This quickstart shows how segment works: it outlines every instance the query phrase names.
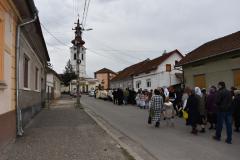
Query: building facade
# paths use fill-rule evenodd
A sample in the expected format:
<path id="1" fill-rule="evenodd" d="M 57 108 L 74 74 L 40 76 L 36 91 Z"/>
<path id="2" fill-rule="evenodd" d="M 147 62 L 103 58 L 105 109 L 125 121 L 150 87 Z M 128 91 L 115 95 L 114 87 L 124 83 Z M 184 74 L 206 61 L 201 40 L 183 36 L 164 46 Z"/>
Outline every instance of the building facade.
<path id="1" fill-rule="evenodd" d="M 86 70 L 86 48 L 84 47 L 80 47 L 80 52 L 79 57 L 81 61 L 79 68 L 80 74 L 79 72 L 79 76 L 85 78 L 87 77 Z M 76 71 L 76 67 L 77 53 L 77 48 L 73 46 L 70 49 L 70 60 L 73 67 L 74 71 Z"/>
<path id="2" fill-rule="evenodd" d="M 57 99 L 61 97 L 61 81 L 59 75 L 53 70 L 49 68 L 48 69 L 47 73 L 46 86 L 46 94 L 48 102 L 50 100 Z"/>
<path id="3" fill-rule="evenodd" d="M 110 89 L 110 80 L 111 80 L 118 74 L 116 73 L 111 70 L 106 68 L 103 68 L 99 70 L 94 73 L 95 77 L 95 79 L 96 79 L 100 82 L 101 88 L 102 89 L 106 90 L 109 89 Z"/>
<path id="4" fill-rule="evenodd" d="M 151 60 L 147 59 L 145 60 L 130 66 L 126 68 L 119 72 L 118 73 L 110 82 L 110 88 L 115 89 L 119 88 L 124 89 L 128 88 L 130 89 L 134 89 L 133 81 L 133 77 L 135 73 L 142 69 L 143 65 L 144 65 L 149 61 Z"/>
<path id="5" fill-rule="evenodd" d="M 152 60 L 151 60 L 142 67 L 142 69 L 134 73 L 133 80 L 134 91 L 135 90 L 142 89 L 153 90 L 159 87 L 164 87 L 162 86 L 168 87 L 183 83 L 181 79 L 178 75 L 183 73 L 179 69 L 175 69 L 175 63 L 179 61 L 183 58 L 183 56 L 178 50 L 174 50 L 174 51 L 167 53 L 165 53 L 161 56 Z"/>
<path id="6" fill-rule="evenodd" d="M 226 36 L 206 43 L 191 52 L 184 58 L 179 62 L 178 66 L 182 66 L 184 72 L 184 76 L 185 86 L 192 87 L 197 86 L 201 88 L 208 88 L 213 85 L 217 86 L 219 81 L 225 81 L 227 88 L 234 87 L 240 88 L 240 32 L 237 32 Z"/>
<path id="7" fill-rule="evenodd" d="M 18 19 L 18 15 L 17 11 L 11 1 L 7 0 L 1 0 L 0 3 L 0 148 L 15 138 L 16 134 L 16 78 L 15 74 L 16 70 L 15 71 L 16 66 L 15 61 L 16 63 L 16 31 Z"/>

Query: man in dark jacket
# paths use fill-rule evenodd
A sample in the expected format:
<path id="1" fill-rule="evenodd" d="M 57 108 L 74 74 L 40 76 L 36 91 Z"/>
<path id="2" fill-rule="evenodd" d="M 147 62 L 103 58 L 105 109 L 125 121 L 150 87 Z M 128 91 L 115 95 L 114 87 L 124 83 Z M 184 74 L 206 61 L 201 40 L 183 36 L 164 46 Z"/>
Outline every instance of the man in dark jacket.
<path id="1" fill-rule="evenodd" d="M 224 82 L 219 82 L 218 85 L 219 90 L 218 90 L 216 99 L 217 111 L 217 119 L 216 134 L 213 138 L 216 140 L 220 141 L 221 137 L 221 134 L 223 126 L 224 121 L 225 121 L 227 134 L 227 138 L 225 142 L 229 144 L 233 143 L 232 142 L 232 106 L 231 108 L 232 99 L 231 92 L 228 90 L 227 90 Z"/>
<path id="2" fill-rule="evenodd" d="M 235 131 L 238 132 L 240 131 L 239 128 L 240 130 L 240 90 L 235 90 L 234 92 L 235 96 L 232 104 L 234 110 L 233 115 L 234 120 L 235 124 Z"/>

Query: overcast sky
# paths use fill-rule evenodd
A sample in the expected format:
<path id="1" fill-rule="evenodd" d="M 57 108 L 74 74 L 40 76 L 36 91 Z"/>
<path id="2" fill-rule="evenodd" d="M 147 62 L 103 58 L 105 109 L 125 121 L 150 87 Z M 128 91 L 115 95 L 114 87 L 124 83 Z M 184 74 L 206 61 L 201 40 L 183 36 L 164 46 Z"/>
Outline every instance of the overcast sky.
<path id="1" fill-rule="evenodd" d="M 203 0 L 199 1 L 191 0 L 91 0 L 90 3 L 85 28 L 93 28 L 93 30 L 84 33 L 83 37 L 86 43 L 85 47 L 89 49 L 87 52 L 87 74 L 93 77 L 93 72 L 104 67 L 117 71 L 147 58 L 154 58 L 160 56 L 164 50 L 169 51 L 177 49 L 184 54 L 186 54 L 200 45 L 206 42 L 220 37 L 240 30 L 240 0 Z M 62 73 L 67 61 L 70 57 L 69 45 L 71 46 L 70 41 L 75 37 L 72 29 L 79 13 L 81 21 L 84 7 L 84 0 L 34 0 L 39 11 L 40 21 L 52 35 L 43 30 L 49 53 L 54 68 L 58 73 Z M 52 37 L 53 34 L 60 42 Z"/>

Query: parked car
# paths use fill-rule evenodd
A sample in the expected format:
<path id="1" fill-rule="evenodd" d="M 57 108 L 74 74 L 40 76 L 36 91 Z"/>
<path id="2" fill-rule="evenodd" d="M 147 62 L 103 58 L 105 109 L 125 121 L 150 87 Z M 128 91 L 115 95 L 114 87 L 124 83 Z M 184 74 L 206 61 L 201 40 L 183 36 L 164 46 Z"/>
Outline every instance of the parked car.
<path id="1" fill-rule="evenodd" d="M 91 90 L 91 92 L 90 90 L 88 95 L 91 97 L 95 97 L 95 90 Z"/>

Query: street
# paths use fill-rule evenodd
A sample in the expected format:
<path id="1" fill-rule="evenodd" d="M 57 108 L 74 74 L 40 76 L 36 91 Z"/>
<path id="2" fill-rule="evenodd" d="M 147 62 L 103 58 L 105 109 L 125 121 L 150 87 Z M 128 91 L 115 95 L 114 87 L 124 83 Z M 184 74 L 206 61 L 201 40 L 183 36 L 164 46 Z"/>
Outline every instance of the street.
<path id="1" fill-rule="evenodd" d="M 199 133 L 198 136 L 192 135 L 190 133 L 190 127 L 185 126 L 183 119 L 176 119 L 175 123 L 175 127 L 167 127 L 163 120 L 161 123 L 160 128 L 155 128 L 147 124 L 148 113 L 147 110 L 142 110 L 132 105 L 122 106 L 115 105 L 111 102 L 101 100 L 86 96 L 81 97 L 81 102 L 85 108 L 90 110 L 102 118 L 106 121 L 113 127 L 124 133 L 127 136 L 134 140 L 137 144 L 141 144 L 143 148 L 153 155 L 158 159 L 163 160 L 227 160 L 235 160 L 239 159 L 240 137 L 240 133 L 234 133 L 233 138 L 233 144 L 231 145 L 225 143 L 225 130 L 223 131 L 222 140 L 221 142 L 213 141 L 212 136 L 214 135 L 214 131 L 209 131 L 208 129 L 206 133 Z"/>

